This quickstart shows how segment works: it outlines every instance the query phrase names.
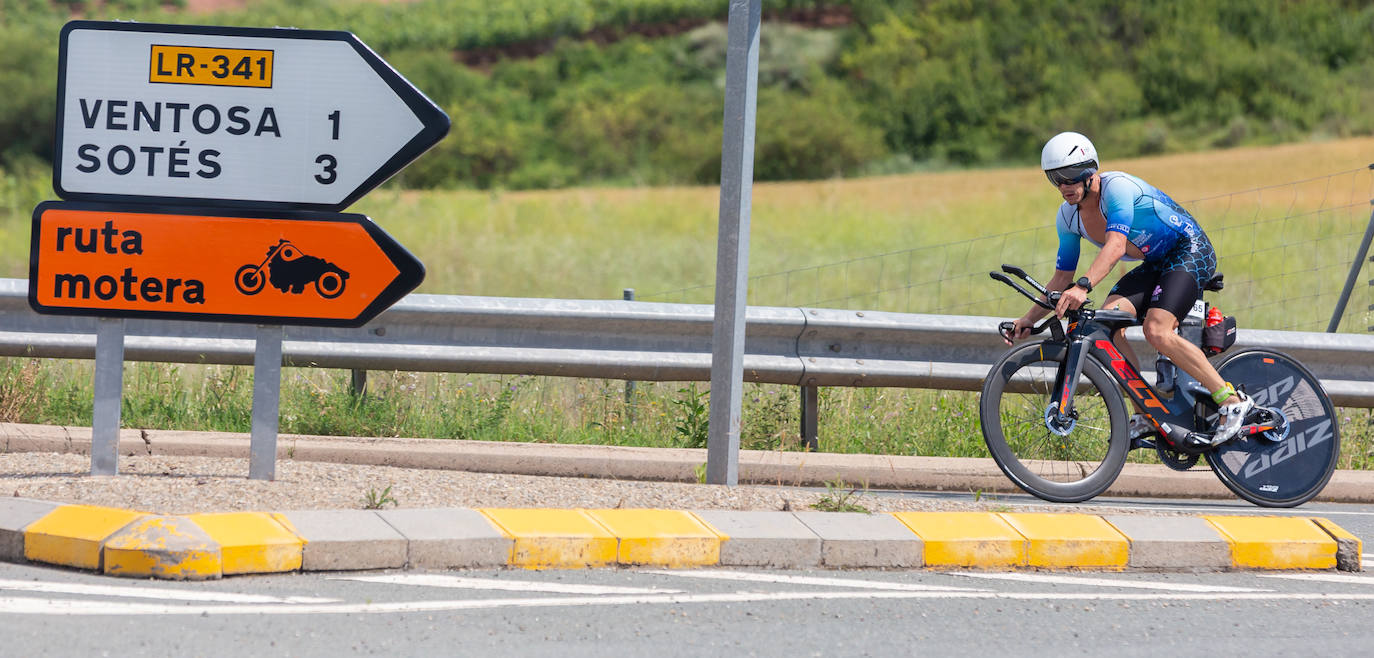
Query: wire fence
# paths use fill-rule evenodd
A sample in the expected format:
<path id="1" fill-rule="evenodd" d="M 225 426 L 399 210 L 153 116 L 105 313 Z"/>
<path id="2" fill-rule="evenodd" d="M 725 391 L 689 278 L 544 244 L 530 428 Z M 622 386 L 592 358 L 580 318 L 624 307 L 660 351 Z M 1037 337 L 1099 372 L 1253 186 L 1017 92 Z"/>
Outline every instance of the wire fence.
<path id="1" fill-rule="evenodd" d="M 1248 327 L 1280 330 L 1325 331 L 1371 218 L 1371 201 L 1374 197 L 1373 165 L 1302 180 L 1182 202 L 1199 221 L 1218 251 L 1218 271 L 1225 274 L 1226 290 L 1208 299 Z M 1052 274 L 1057 243 L 1055 228 L 1047 225 L 977 238 L 923 246 L 749 277 L 748 304 L 767 306 L 800 306 L 964 315 L 1019 316 L 1028 306 L 1023 298 L 987 277 L 1004 262 L 1019 265 L 1039 278 Z M 1371 325 L 1372 282 L 1360 281 L 1353 291 L 1340 326 L 1341 331 L 1366 331 Z M 711 284 L 638 296 L 641 301 L 711 303 L 715 289 Z M 1111 281 L 1135 264 L 1122 263 Z"/>

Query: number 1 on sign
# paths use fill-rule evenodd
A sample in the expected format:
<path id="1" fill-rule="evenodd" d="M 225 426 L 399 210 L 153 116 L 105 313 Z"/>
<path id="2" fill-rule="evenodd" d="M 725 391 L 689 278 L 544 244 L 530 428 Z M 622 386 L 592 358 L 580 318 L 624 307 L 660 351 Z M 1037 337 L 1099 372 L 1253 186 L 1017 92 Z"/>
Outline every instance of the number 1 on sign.
<path id="1" fill-rule="evenodd" d="M 336 110 L 327 116 L 332 125 L 332 140 L 339 140 L 341 111 Z"/>

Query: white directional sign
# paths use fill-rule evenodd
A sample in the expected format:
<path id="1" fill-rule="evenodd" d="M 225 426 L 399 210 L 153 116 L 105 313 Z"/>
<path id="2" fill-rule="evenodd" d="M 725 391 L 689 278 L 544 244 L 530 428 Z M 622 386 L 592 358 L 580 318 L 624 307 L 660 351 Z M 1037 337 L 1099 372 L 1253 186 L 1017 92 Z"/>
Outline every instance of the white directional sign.
<path id="1" fill-rule="evenodd" d="M 251 208 L 341 210 L 408 164 L 448 133 L 449 117 L 359 40 L 348 32 L 72 21 L 61 31 L 54 186 L 64 199 L 132 202 L 177 201 Z"/>

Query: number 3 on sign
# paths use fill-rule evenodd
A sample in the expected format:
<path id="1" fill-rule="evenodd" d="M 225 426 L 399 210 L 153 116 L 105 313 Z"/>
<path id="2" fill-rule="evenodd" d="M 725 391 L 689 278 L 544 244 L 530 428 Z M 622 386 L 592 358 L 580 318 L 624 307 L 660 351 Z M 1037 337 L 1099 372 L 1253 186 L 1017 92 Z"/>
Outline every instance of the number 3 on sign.
<path id="1" fill-rule="evenodd" d="M 322 165 L 322 172 L 313 177 L 318 183 L 327 185 L 333 183 L 337 178 L 337 174 L 336 170 L 337 164 L 337 160 L 334 155 L 326 154 L 321 154 L 315 160 L 316 163 Z"/>
<path id="2" fill-rule="evenodd" d="M 313 176 L 319 184 L 332 184 L 337 178 L 337 159 L 331 154 L 322 154 L 315 159 L 316 164 L 322 164 L 322 172 Z M 331 124 L 331 139 L 337 141 L 339 137 L 340 129 L 341 111 L 337 109 L 331 113 L 327 117 Z"/>

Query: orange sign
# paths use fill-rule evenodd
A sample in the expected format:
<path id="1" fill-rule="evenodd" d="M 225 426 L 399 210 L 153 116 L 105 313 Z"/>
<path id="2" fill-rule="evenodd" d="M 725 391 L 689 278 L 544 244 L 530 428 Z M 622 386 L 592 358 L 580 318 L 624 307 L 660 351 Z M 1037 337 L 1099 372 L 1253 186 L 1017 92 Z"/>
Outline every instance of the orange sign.
<path id="1" fill-rule="evenodd" d="M 138 209 L 78 203 L 44 202 L 34 210 L 29 281 L 29 304 L 40 313 L 129 317 L 162 317 L 297 325 L 360 326 L 419 285 L 425 273 L 422 264 L 365 216 L 353 214 L 175 209 Z"/>

